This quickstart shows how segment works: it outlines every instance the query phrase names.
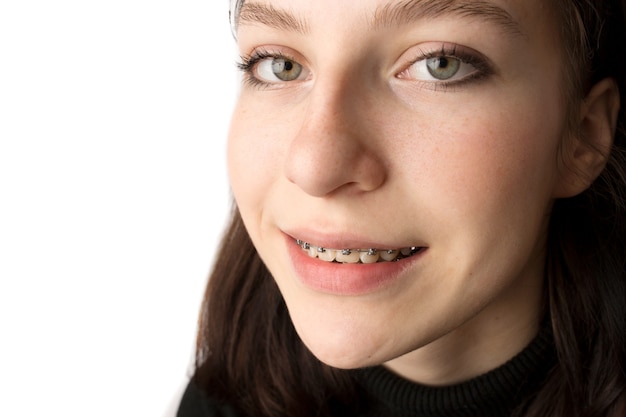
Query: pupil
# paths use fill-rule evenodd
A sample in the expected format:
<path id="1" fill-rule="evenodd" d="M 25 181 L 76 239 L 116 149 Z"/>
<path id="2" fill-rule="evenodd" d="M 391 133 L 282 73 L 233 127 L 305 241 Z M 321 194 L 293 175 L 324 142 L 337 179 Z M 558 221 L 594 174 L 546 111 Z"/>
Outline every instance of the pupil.
<path id="1" fill-rule="evenodd" d="M 292 61 L 282 58 L 277 58 L 273 60 L 271 69 L 275 77 L 283 81 L 292 81 L 298 78 L 302 71 L 302 67 L 296 62 Z"/>
<path id="2" fill-rule="evenodd" d="M 428 59 L 426 63 L 428 72 L 435 78 L 439 80 L 448 80 L 458 73 L 461 63 L 459 59 L 448 57 L 437 57 L 435 58 Z"/>

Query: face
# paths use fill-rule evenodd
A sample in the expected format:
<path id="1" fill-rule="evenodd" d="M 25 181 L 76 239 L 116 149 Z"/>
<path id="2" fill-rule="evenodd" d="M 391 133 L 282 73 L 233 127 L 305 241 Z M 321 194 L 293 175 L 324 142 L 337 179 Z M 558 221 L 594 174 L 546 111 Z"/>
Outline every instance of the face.
<path id="1" fill-rule="evenodd" d="M 562 92 L 562 53 L 547 6 L 540 0 L 428 1 L 363 0 L 358 2 L 330 0 L 251 0 L 243 7 L 237 34 L 244 72 L 239 100 L 233 116 L 229 140 L 229 171 L 233 193 L 252 241 L 278 284 L 300 338 L 319 359 L 335 367 L 350 368 L 384 363 L 402 374 L 436 383 L 460 378 L 434 367 L 450 362 L 453 351 L 483 352 L 483 358 L 471 359 L 488 367 L 502 355 L 519 351 L 537 329 L 542 290 L 546 224 L 559 180 L 559 146 L 566 132 L 565 107 Z M 497 354 L 478 347 L 493 346 L 499 339 Z"/>

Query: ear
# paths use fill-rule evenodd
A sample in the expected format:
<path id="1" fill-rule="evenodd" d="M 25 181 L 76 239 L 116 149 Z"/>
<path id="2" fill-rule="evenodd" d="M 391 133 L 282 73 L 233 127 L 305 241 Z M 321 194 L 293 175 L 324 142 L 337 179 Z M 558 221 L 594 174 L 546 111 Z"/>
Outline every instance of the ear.
<path id="1" fill-rule="evenodd" d="M 555 198 L 561 198 L 572 197 L 586 190 L 599 175 L 605 167 L 614 139 L 620 105 L 619 89 L 614 79 L 606 78 L 595 84 L 581 104 L 578 129 L 566 139 L 561 151 L 562 161 L 560 176 L 555 189 Z"/>

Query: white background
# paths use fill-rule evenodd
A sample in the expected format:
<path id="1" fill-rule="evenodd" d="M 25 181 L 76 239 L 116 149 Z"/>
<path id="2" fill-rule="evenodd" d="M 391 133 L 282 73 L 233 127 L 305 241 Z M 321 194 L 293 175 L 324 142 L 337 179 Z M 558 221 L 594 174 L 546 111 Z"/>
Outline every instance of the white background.
<path id="1" fill-rule="evenodd" d="M 171 416 L 190 368 L 200 300 L 230 204 L 224 156 L 228 124 L 237 89 L 235 45 L 228 26 L 228 0 L 10 0 L 0 2 L 0 416 Z"/>

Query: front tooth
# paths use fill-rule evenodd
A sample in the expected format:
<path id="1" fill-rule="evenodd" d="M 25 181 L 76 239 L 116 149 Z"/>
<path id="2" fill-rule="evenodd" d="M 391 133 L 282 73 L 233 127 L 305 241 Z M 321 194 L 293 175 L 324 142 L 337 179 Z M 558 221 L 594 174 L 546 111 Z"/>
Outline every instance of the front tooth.
<path id="1" fill-rule="evenodd" d="M 396 259 L 400 251 L 396 250 L 387 250 L 379 252 L 380 256 L 380 258 L 384 260 L 385 261 L 392 261 Z"/>
<path id="2" fill-rule="evenodd" d="M 368 251 L 364 251 L 360 253 L 360 259 L 362 263 L 367 264 L 375 263 L 378 261 L 379 257 L 380 256 L 378 251 L 374 250 L 370 250 Z"/>
<path id="3" fill-rule="evenodd" d="M 336 252 L 335 250 L 322 248 L 320 247 L 317 252 L 318 258 L 325 261 L 330 262 L 332 262 L 336 257 Z"/>
<path id="4" fill-rule="evenodd" d="M 343 249 L 345 250 L 340 250 L 336 251 L 336 255 L 335 259 L 337 262 L 346 263 L 358 263 L 360 258 L 359 256 L 359 252 L 358 251 L 354 251 L 347 249 Z"/>

